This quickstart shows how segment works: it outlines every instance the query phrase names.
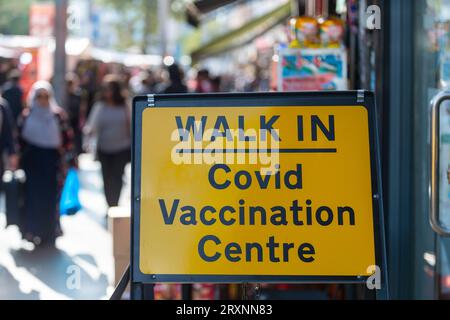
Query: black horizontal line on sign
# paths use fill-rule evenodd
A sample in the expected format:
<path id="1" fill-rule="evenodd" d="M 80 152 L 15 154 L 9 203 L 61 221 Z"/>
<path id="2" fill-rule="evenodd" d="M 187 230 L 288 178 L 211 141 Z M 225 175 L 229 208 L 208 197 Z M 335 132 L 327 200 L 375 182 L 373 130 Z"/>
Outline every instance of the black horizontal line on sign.
<path id="1" fill-rule="evenodd" d="M 301 154 L 316 154 L 333 153 L 337 153 L 337 149 L 333 148 L 323 148 L 319 149 L 309 148 L 305 149 L 304 147 L 299 149 L 177 149 L 176 152 L 179 153 L 195 154 L 202 153 L 219 153 L 217 154 L 226 153 L 244 153 L 248 154 L 253 153 L 268 153 Z"/>

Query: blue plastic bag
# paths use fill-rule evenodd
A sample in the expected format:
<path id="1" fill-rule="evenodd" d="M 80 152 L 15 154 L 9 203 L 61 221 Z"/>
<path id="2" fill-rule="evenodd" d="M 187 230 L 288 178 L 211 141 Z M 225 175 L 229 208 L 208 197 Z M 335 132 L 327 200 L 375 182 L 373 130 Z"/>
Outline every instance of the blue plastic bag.
<path id="1" fill-rule="evenodd" d="M 63 188 L 60 201 L 60 215 L 75 215 L 82 208 L 81 204 L 79 200 L 79 193 L 80 185 L 77 172 L 75 168 L 70 168 L 67 174 L 65 182 Z"/>

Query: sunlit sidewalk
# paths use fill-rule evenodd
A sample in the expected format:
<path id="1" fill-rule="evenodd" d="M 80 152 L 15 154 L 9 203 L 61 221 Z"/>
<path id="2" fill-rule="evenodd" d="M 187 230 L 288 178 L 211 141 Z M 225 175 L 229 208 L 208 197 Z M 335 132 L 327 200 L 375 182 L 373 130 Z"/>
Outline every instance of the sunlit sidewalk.
<path id="1" fill-rule="evenodd" d="M 80 179 L 82 187 L 80 196 L 84 209 L 74 217 L 63 217 L 61 221 L 65 235 L 57 240 L 56 249 L 41 249 L 33 251 L 33 246 L 21 240 L 20 234 L 15 226 L 5 229 L 4 198 L 0 198 L 0 299 L 107 299 L 113 290 L 114 272 L 114 266 L 111 236 L 107 230 L 106 205 L 102 191 L 102 183 L 99 164 L 93 161 L 92 156 L 84 155 L 80 157 Z M 127 184 L 122 193 L 121 203 L 126 205 L 129 201 L 129 170 L 127 170 Z"/>

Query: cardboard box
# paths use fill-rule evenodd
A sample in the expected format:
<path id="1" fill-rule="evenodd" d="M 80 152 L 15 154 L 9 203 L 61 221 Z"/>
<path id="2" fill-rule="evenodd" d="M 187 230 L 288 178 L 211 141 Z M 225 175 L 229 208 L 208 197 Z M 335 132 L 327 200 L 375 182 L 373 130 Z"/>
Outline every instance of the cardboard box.
<path id="1" fill-rule="evenodd" d="M 113 247 L 114 267 L 115 272 L 114 281 L 114 286 L 117 286 L 122 276 L 130 262 L 130 247 L 131 243 L 130 232 L 130 218 L 131 216 L 129 208 L 119 207 L 110 208 L 108 212 L 108 228 L 112 236 Z M 126 299 L 130 294 L 130 287 L 129 284 L 121 299 Z"/>
<path id="2" fill-rule="evenodd" d="M 113 255 L 122 257 L 126 256 L 129 260 L 130 254 L 130 247 L 131 243 L 130 230 L 130 222 L 131 216 L 129 208 L 119 207 L 110 208 L 108 212 L 108 228 L 112 236 L 113 240 Z"/>

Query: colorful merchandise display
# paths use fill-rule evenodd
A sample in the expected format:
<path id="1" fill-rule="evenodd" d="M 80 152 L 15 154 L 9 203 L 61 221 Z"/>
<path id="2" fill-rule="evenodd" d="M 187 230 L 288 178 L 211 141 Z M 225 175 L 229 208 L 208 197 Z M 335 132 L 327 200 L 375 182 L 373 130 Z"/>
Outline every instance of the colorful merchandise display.
<path id="1" fill-rule="evenodd" d="M 289 20 L 291 33 L 289 46 L 279 45 L 277 52 L 277 91 L 305 91 L 328 90 L 348 90 L 347 69 L 347 51 L 343 42 L 345 29 L 344 21 L 336 17 L 311 17 L 303 16 L 301 17 L 294 17 Z"/>

